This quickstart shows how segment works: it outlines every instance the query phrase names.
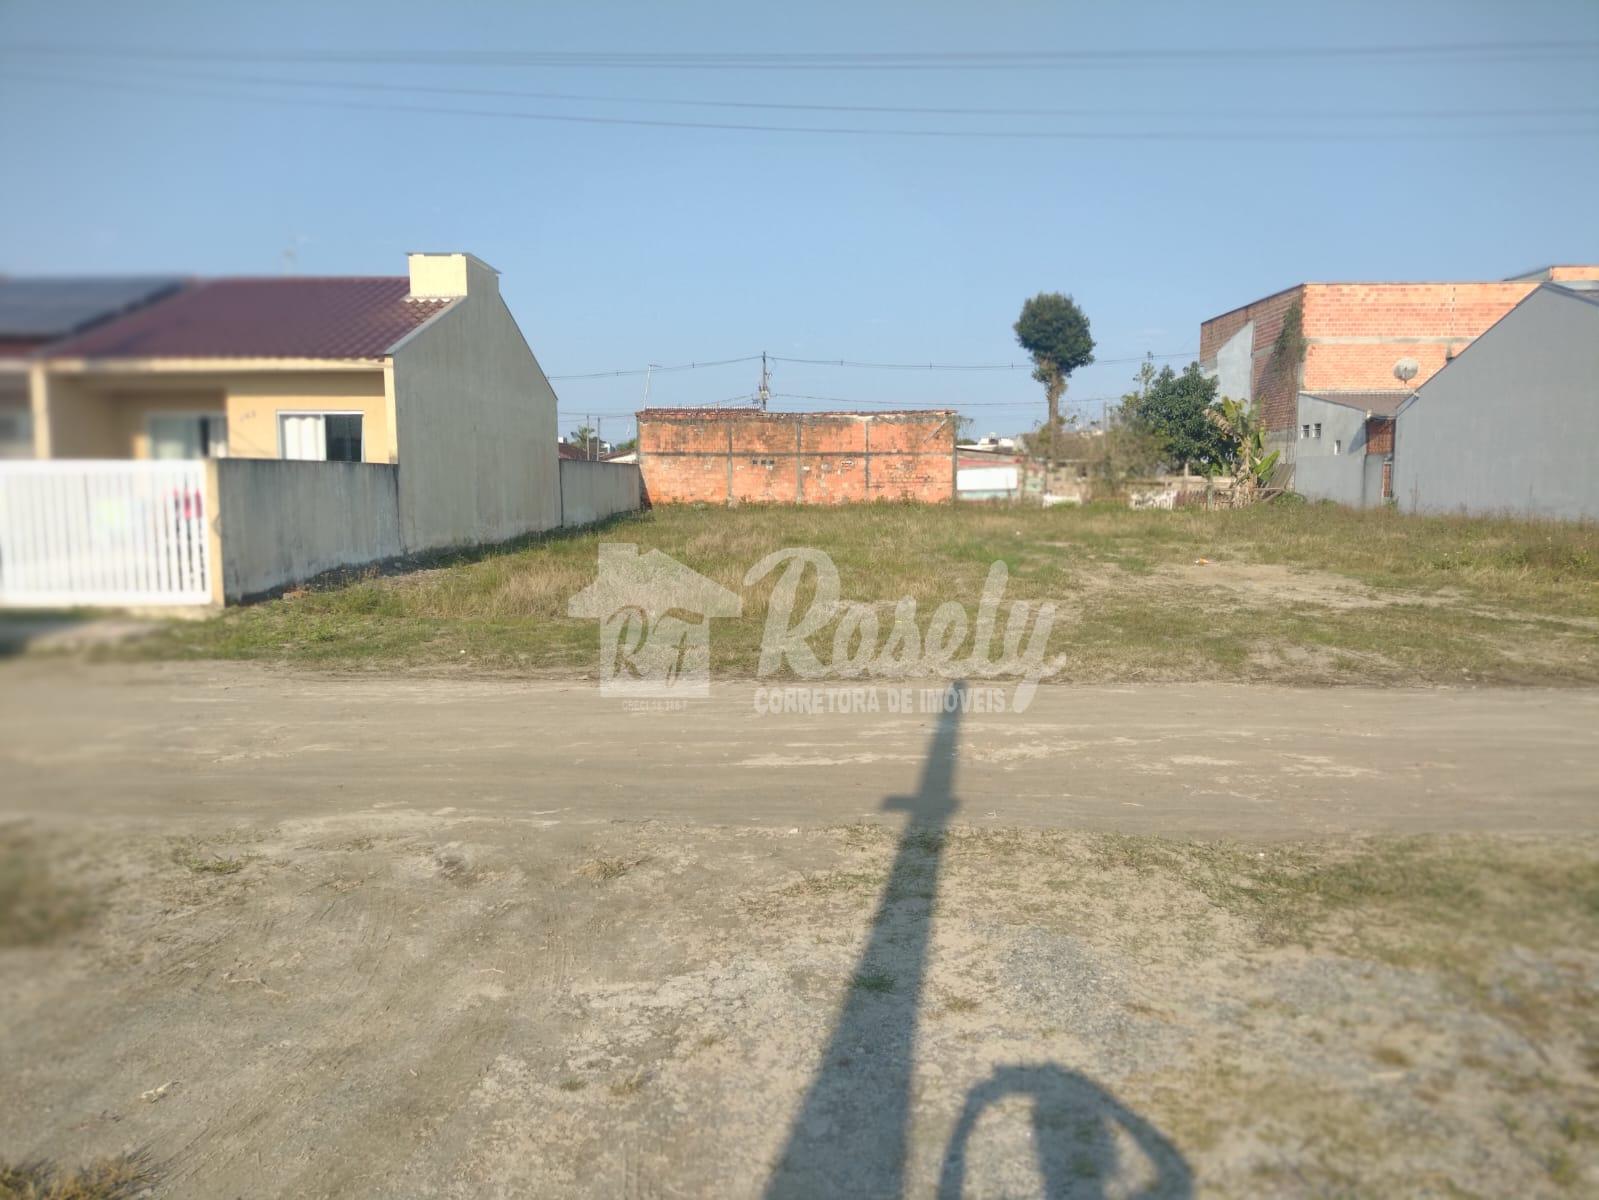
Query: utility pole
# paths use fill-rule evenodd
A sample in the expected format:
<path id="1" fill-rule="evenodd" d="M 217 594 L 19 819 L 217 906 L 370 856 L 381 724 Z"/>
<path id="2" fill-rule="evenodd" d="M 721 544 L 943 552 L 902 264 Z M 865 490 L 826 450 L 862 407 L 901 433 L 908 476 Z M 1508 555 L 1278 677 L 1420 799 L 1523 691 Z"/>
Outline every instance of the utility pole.
<path id="1" fill-rule="evenodd" d="M 762 411 L 767 410 L 770 397 L 770 373 L 768 365 L 767 353 L 763 351 L 761 357 L 762 364 L 760 385 L 757 396 L 759 406 Z"/>

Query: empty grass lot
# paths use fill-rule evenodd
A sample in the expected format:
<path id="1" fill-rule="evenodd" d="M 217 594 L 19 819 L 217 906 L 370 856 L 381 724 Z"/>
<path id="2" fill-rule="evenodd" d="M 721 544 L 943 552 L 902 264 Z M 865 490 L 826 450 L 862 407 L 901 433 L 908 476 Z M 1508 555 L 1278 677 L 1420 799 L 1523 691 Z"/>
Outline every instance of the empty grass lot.
<path id="1" fill-rule="evenodd" d="M 974 614 L 988 566 L 1002 559 L 1011 573 L 1007 599 L 1053 600 L 1059 612 L 1049 647 L 1067 681 L 1210 680 L 1387 684 L 1586 684 L 1599 682 L 1599 526 L 1490 519 L 1426 518 L 1285 503 L 1236 512 L 1147 512 L 1108 507 L 1045 510 L 983 507 L 665 508 L 587 531 L 449 557 L 406 572 L 370 572 L 199 622 L 174 624 L 131 651 L 154 657 L 255 659 L 341 668 L 453 667 L 545 675 L 586 675 L 596 670 L 596 625 L 566 616 L 568 599 L 593 579 L 600 541 L 625 541 L 661 550 L 745 596 L 744 616 L 715 621 L 712 668 L 720 678 L 754 675 L 772 577 L 746 590 L 742 577 L 764 554 L 782 547 L 818 547 L 837 562 L 844 598 L 879 603 L 886 638 L 894 600 L 914 597 L 923 631 L 934 605 L 954 599 Z M 825 660 L 832 635 L 824 629 L 816 647 Z"/>

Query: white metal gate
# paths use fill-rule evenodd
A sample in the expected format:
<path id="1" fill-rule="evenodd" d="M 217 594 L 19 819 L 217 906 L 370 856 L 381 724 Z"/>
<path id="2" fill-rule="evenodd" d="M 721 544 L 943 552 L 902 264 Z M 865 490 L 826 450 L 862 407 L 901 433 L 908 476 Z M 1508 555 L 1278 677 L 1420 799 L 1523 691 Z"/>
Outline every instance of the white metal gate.
<path id="1" fill-rule="evenodd" d="M 201 461 L 54 460 L 0 463 L 0 607 L 203 604 L 211 602 L 209 557 L 204 508 L 205 464 Z"/>

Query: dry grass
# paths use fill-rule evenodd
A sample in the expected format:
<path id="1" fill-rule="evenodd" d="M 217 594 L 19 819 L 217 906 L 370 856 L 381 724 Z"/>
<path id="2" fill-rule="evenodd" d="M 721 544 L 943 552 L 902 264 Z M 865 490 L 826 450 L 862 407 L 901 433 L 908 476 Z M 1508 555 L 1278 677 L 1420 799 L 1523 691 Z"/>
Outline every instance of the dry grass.
<path id="1" fill-rule="evenodd" d="M 1286 503 L 1225 512 L 877 505 L 857 508 L 669 508 L 588 530 L 441 560 L 405 575 L 368 575 L 196 623 L 176 624 L 134 651 L 157 656 L 251 658 L 349 666 L 451 665 L 535 673 L 592 674 L 598 650 L 594 622 L 566 616 L 569 598 L 592 581 L 600 541 L 625 541 L 660 549 L 745 597 L 745 615 L 714 623 L 713 670 L 724 677 L 754 672 L 773 576 L 746 589 L 744 575 L 763 555 L 785 546 L 822 548 L 838 564 L 844 597 L 879 604 L 913 596 L 924 624 L 934 605 L 954 599 L 974 611 L 989 564 L 1003 560 L 1011 574 L 1008 598 L 1049 599 L 1061 610 L 1050 646 L 1072 680 L 1237 679 L 1394 683 L 1480 681 L 1515 683 L 1599 683 L 1599 526 L 1462 518 L 1425 518 Z M 824 630 L 817 646 L 826 657 L 831 635 Z M 1358 593 L 1359 605 L 1349 605 L 1339 589 Z M 1253 589 L 1236 586 L 1252 570 Z"/>
<path id="2" fill-rule="evenodd" d="M 149 1192 L 157 1179 L 145 1155 L 135 1154 L 100 1161 L 79 1169 L 64 1169 L 44 1160 L 15 1163 L 0 1161 L 0 1200 L 125 1200 Z"/>
<path id="3" fill-rule="evenodd" d="M 620 857 L 609 857 L 590 860 L 577 868 L 576 873 L 599 883 L 620 878 L 648 860 L 643 857 L 630 858 Z"/>
<path id="4" fill-rule="evenodd" d="M 0 947 L 47 945 L 76 931 L 88 920 L 92 910 L 87 894 L 74 883 L 62 879 L 60 870 L 48 864 L 40 848 L 32 839 L 19 838 L 0 847 Z"/>

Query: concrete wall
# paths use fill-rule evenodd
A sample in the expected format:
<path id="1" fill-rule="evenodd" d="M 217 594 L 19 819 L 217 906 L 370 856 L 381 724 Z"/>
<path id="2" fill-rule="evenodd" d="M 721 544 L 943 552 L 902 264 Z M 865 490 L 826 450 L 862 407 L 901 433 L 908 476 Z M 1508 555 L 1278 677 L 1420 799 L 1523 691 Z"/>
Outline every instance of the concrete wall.
<path id="1" fill-rule="evenodd" d="M 1247 319 L 1240 328 L 1217 348 L 1214 367 L 1218 383 L 1218 396 L 1248 403 L 1253 399 L 1253 358 L 1254 322 Z"/>
<path id="2" fill-rule="evenodd" d="M 956 420 L 950 412 L 778 414 L 755 410 L 661 409 L 644 411 L 638 415 L 639 464 L 650 503 L 846 503 L 881 499 L 944 503 L 955 496 Z"/>
<path id="3" fill-rule="evenodd" d="M 1332 403 L 1302 393 L 1298 400 L 1298 418 L 1293 433 L 1296 445 L 1294 489 L 1308 499 L 1333 501 L 1354 507 L 1363 507 L 1366 502 L 1366 471 L 1365 412 L 1347 405 Z M 1312 437 L 1303 437 L 1304 425 L 1311 425 Z M 1321 438 L 1313 436 L 1318 422 L 1321 427 Z"/>
<path id="4" fill-rule="evenodd" d="M 562 459 L 559 466 L 563 526 L 588 525 L 618 514 L 640 510 L 642 503 L 642 478 L 637 465 Z"/>
<path id="5" fill-rule="evenodd" d="M 468 255 L 413 256 L 413 287 L 464 287 L 468 293 L 394 348 L 392 379 L 403 535 L 408 550 L 495 542 L 559 525 L 561 519 L 555 395 L 501 297 L 494 272 Z"/>
<path id="6" fill-rule="evenodd" d="M 1599 519 L 1599 472 L 1594 471 L 1594 452 L 1599 443 L 1599 302 L 1555 288 L 1541 287 L 1435 376 L 1401 409 L 1396 427 L 1394 491 L 1400 508 L 1414 512 L 1514 513 L 1520 516 Z"/>
<path id="7" fill-rule="evenodd" d="M 361 565 L 401 555 L 404 551 L 400 530 L 398 468 L 384 464 L 304 462 L 223 458 L 209 464 L 214 473 L 214 554 L 220 550 L 222 595 L 216 599 L 232 602 L 258 596 L 340 567 Z"/>

